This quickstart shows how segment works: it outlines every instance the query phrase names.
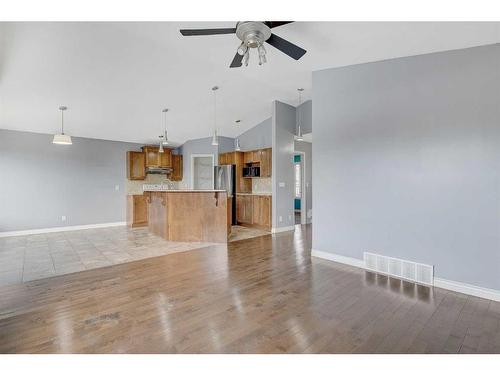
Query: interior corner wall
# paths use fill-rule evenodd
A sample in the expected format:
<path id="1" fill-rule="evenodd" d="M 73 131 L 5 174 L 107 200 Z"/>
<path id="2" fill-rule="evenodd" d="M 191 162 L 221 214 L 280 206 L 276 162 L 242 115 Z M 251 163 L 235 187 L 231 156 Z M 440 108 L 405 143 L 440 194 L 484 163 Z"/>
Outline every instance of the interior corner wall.
<path id="1" fill-rule="evenodd" d="M 293 165 L 294 147 L 294 142 L 296 123 L 296 108 L 290 105 L 274 100 L 273 105 L 272 130 L 272 192 L 273 196 L 272 205 L 272 224 L 273 228 L 279 228 L 293 226 L 295 222 L 294 215 L 294 169 Z"/>
<path id="2" fill-rule="evenodd" d="M 0 232 L 42 229 L 57 227 L 122 222 L 126 221 L 126 197 L 125 193 L 126 173 L 126 151 L 139 150 L 141 145 L 133 143 L 119 142 L 85 138 L 72 137 L 73 144 L 69 146 L 51 144 L 53 135 L 6 130 L 0 130 Z M 65 221 L 61 221 L 63 216 L 67 217 Z"/>
<path id="3" fill-rule="evenodd" d="M 500 44 L 491 45 L 324 70 L 313 73 L 313 126 L 314 130 L 313 165 L 313 200 L 322 203 L 315 206 L 313 232 L 313 249 L 360 259 L 365 251 L 434 265 L 436 277 L 500 291 Z"/>

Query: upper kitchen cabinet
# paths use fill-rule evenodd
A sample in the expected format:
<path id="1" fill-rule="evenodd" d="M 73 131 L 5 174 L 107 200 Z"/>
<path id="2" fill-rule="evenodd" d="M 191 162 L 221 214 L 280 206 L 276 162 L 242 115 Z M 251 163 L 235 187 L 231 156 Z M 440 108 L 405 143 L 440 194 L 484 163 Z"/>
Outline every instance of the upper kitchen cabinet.
<path id="1" fill-rule="evenodd" d="M 252 163 L 259 163 L 261 160 L 261 150 L 254 150 L 256 151 L 252 151 Z"/>
<path id="2" fill-rule="evenodd" d="M 260 150 L 260 177 L 271 177 L 272 175 L 272 148 L 266 148 L 268 149 L 264 149 Z"/>
<path id="3" fill-rule="evenodd" d="M 171 155 L 172 163 L 172 167 L 173 169 L 169 179 L 172 181 L 182 181 L 183 177 L 183 156 L 181 155 Z"/>
<path id="4" fill-rule="evenodd" d="M 243 153 L 243 160 L 245 164 L 252 163 L 253 159 L 253 151 L 247 151 Z"/>
<path id="5" fill-rule="evenodd" d="M 171 150 L 165 148 L 163 153 L 158 153 L 159 155 L 159 166 L 162 167 L 172 167 L 172 157 Z"/>
<path id="6" fill-rule="evenodd" d="M 159 148 L 154 146 L 145 146 L 141 148 L 145 154 L 146 163 L 146 167 L 150 168 L 161 167 L 172 167 L 171 150 L 166 148 L 165 148 L 163 153 L 159 153 Z"/>
<path id="7" fill-rule="evenodd" d="M 142 152 L 130 151 L 127 154 L 127 178 L 130 180 L 144 180 L 146 176 L 146 154 Z"/>

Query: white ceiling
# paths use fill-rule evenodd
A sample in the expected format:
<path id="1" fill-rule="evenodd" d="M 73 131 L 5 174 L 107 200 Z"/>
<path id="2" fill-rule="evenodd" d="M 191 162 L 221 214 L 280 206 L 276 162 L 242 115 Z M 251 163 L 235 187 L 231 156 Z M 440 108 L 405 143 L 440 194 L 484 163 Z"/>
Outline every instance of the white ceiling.
<path id="1" fill-rule="evenodd" d="M 232 27 L 234 23 L 222 22 L 110 23 L 0 23 L 0 128 L 46 133 L 58 132 L 60 124 L 59 105 L 69 106 L 65 116 L 67 133 L 77 136 L 145 143 L 153 141 L 162 132 L 161 108 L 169 107 L 168 126 L 170 139 L 181 143 L 189 139 L 209 136 L 213 128 L 213 100 L 211 87 L 216 84 L 220 86 L 218 94 L 218 126 L 220 135 L 233 137 L 271 116 L 271 102 L 276 99 L 296 105 L 297 101 L 296 87 L 304 87 L 306 100 L 311 95 L 311 72 L 315 70 L 398 57 L 500 42 L 500 23 L 371 23 L 299 22 L 274 29 L 275 33 L 306 49 L 308 53 L 299 61 L 293 60 L 268 45 L 268 63 L 260 68 L 253 54 L 248 68 L 228 68 L 238 45 L 236 35 L 225 35 L 198 37 L 181 37 L 179 28 Z M 237 118 L 242 120 L 238 126 L 234 122 Z"/>

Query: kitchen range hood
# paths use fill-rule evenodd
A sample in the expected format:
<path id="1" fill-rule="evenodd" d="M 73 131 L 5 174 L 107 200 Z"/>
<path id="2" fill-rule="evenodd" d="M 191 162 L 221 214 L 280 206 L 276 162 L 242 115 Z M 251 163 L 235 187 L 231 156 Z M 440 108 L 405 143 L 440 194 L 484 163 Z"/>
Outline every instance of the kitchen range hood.
<path id="1" fill-rule="evenodd" d="M 147 167 L 146 169 L 146 173 L 149 174 L 168 174 L 172 173 L 173 169 L 170 167 Z"/>

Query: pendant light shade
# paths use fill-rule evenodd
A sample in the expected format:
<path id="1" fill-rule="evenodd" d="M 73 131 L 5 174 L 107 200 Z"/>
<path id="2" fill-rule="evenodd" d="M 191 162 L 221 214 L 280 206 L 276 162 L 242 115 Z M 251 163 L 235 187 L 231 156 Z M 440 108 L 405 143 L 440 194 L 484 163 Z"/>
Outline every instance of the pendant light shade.
<path id="1" fill-rule="evenodd" d="M 298 141 L 302 141 L 304 140 L 303 135 L 302 133 L 300 123 L 298 126 L 297 134 L 295 138 Z"/>
<path id="2" fill-rule="evenodd" d="M 159 148 L 158 152 L 160 153 L 164 153 L 163 142 L 163 136 L 159 136 L 160 140 L 159 144 Z"/>
<path id="3" fill-rule="evenodd" d="M 169 110 L 170 109 L 163 109 L 162 111 L 164 115 L 164 132 L 163 141 L 163 145 L 168 145 L 169 143 L 168 139 L 167 128 L 166 123 L 167 125 L 166 115 Z"/>
<path id="4" fill-rule="evenodd" d="M 59 134 L 55 134 L 53 138 L 53 144 L 64 145 L 71 145 L 72 141 L 71 136 L 65 134 L 64 131 L 64 111 L 68 109 L 66 108 L 68 107 L 62 106 L 58 108 L 61 112 L 61 133 Z"/>
<path id="5" fill-rule="evenodd" d="M 298 91 L 299 100 L 299 104 L 297 107 L 298 114 L 297 125 L 297 133 L 295 137 L 295 140 L 299 141 L 303 141 L 303 136 L 301 128 L 301 124 L 300 117 L 301 119 L 299 108 L 301 104 L 301 93 L 302 93 L 304 89 L 303 88 L 299 88 Z"/>
<path id="6" fill-rule="evenodd" d="M 214 131 L 212 139 L 212 144 L 213 146 L 217 146 L 219 145 L 218 141 L 217 130 L 217 110 L 216 103 L 217 105 L 216 98 L 216 92 L 219 88 L 218 86 L 214 86 L 212 89 L 214 96 Z"/>
<path id="7" fill-rule="evenodd" d="M 219 145 L 218 140 L 217 132 L 215 129 L 212 139 L 212 143 L 210 143 L 214 146 L 218 146 Z"/>
<path id="8" fill-rule="evenodd" d="M 235 151 L 241 151 L 240 143 L 239 138 L 236 138 L 235 141 Z M 235 120 L 235 124 L 238 125 L 240 124 L 241 120 L 237 119 L 239 120 Z"/>

